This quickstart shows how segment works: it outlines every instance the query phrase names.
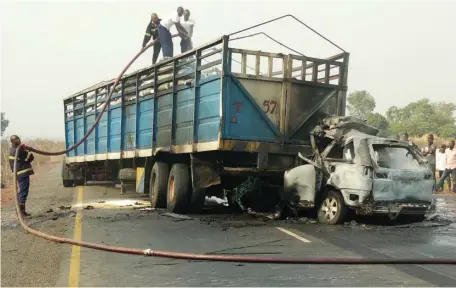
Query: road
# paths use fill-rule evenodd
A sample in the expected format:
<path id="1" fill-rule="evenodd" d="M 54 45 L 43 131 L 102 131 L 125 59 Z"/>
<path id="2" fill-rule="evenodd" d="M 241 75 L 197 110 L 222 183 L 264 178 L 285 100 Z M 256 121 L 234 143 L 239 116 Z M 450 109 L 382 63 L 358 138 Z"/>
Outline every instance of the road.
<path id="1" fill-rule="evenodd" d="M 119 190 L 115 188 L 89 186 L 85 187 L 63 188 L 60 183 L 60 165 L 55 163 L 39 173 L 32 185 L 29 206 L 33 217 L 27 221 L 31 226 L 43 231 L 91 242 L 144 249 L 153 249 L 200 253 L 295 257 L 365 257 L 369 258 L 456 257 L 456 224 L 445 221 L 427 222 L 416 225 L 375 225 L 362 219 L 342 226 L 326 226 L 307 221 L 294 220 L 270 221 L 245 215 L 207 214 L 193 215 L 187 220 L 165 216 L 162 211 L 143 211 L 139 209 L 147 206 L 147 199 L 138 194 L 120 195 Z M 12 201 L 2 209 L 2 286 L 346 286 L 453 286 L 456 281 L 456 270 L 454 266 L 408 265 L 364 265 L 360 266 L 340 265 L 287 265 L 227 263 L 177 260 L 109 253 L 63 244 L 53 243 L 24 233 L 15 218 Z M 438 196 L 437 207 L 439 215 L 454 221 L 456 210 L 456 198 L 452 195 Z"/>

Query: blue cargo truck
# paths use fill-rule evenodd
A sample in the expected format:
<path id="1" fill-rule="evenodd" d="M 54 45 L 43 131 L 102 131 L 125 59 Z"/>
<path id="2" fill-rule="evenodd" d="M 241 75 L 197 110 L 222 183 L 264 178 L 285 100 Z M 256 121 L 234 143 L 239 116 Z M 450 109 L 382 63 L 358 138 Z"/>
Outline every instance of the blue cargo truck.
<path id="1" fill-rule="evenodd" d="M 66 147 L 70 146 L 81 138 L 92 125 L 103 106 L 110 91 L 115 91 L 99 124 L 83 145 L 67 154 L 62 173 L 64 187 L 79 185 L 92 181 L 137 182 L 137 192 L 149 193 L 152 206 L 179 213 L 199 210 L 204 204 L 205 196 L 216 196 L 235 187 L 252 175 L 265 178 L 281 185 L 285 171 L 302 163 L 297 154 L 311 155 L 310 132 L 322 118 L 337 115 L 343 116 L 345 112 L 349 53 L 345 52 L 325 59 L 318 59 L 300 55 L 272 53 L 239 49 L 232 47 L 229 37 L 225 36 L 186 53 L 124 76 L 116 88 L 112 80 L 100 83 L 64 99 Z"/>

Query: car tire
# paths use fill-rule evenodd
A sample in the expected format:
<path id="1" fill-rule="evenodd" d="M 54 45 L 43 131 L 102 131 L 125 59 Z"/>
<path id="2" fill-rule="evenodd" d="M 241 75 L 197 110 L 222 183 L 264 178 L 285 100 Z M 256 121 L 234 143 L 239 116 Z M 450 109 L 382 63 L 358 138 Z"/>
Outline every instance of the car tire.
<path id="1" fill-rule="evenodd" d="M 167 188 L 169 172 L 169 165 L 165 163 L 161 162 L 156 162 L 153 167 L 151 172 L 149 190 L 149 195 L 152 208 L 166 208 L 166 204 Z"/>
<path id="2" fill-rule="evenodd" d="M 331 190 L 326 193 L 321 202 L 318 209 L 317 213 L 319 222 L 324 224 L 335 225 L 343 223 L 347 217 L 348 213 L 348 209 L 340 192 L 335 191 Z"/>
<path id="3" fill-rule="evenodd" d="M 190 184 L 190 176 L 189 169 L 188 165 L 179 163 L 178 164 L 174 164 L 169 174 L 168 182 L 167 203 L 167 211 L 174 213 L 184 213 L 188 211 L 188 207 L 190 203 L 190 197 L 189 190 Z"/>

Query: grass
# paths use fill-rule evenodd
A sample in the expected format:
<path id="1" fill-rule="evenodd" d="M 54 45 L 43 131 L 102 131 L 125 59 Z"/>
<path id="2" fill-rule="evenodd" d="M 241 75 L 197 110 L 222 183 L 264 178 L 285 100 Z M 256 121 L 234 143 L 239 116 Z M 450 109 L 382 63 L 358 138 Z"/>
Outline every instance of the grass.
<path id="1" fill-rule="evenodd" d="M 11 185 L 13 180 L 13 174 L 11 171 L 9 164 L 9 153 L 10 145 L 9 141 L 3 140 L 1 142 L 1 183 L 7 187 Z M 65 143 L 62 141 L 56 141 L 45 139 L 26 139 L 21 141 L 28 146 L 33 147 L 40 150 L 49 151 L 59 151 L 65 149 Z M 33 168 L 37 169 L 44 164 L 50 161 L 60 161 L 63 156 L 49 156 L 39 155 L 35 153 L 34 154 L 35 159 L 32 163 Z"/>

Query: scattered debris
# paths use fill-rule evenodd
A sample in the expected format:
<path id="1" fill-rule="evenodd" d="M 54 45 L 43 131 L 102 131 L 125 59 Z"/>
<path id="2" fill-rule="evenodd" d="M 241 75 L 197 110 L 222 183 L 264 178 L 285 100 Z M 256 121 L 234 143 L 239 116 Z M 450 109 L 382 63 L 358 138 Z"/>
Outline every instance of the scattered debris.
<path id="1" fill-rule="evenodd" d="M 135 202 L 134 205 L 143 205 L 143 204 L 139 202 Z"/>
<path id="2" fill-rule="evenodd" d="M 65 206 L 63 206 L 63 205 L 58 208 L 62 210 L 67 210 L 71 209 L 71 205 Z"/>
<path id="3" fill-rule="evenodd" d="M 59 216 L 55 215 L 52 217 L 52 221 L 53 219 L 54 221 L 58 219 L 58 217 Z"/>
<path id="4" fill-rule="evenodd" d="M 98 203 L 105 203 L 105 201 L 98 201 Z"/>
<path id="5" fill-rule="evenodd" d="M 47 210 L 46 213 L 51 213 L 55 211 L 51 208 L 52 209 Z"/>
<path id="6" fill-rule="evenodd" d="M 429 221 L 430 221 L 436 218 L 437 216 L 438 218 L 438 213 L 433 213 L 435 214 L 432 214 L 426 217 L 426 220 Z"/>
<path id="7" fill-rule="evenodd" d="M 177 219 L 179 221 L 192 220 L 193 218 L 183 215 L 179 214 L 171 213 L 165 213 L 161 215 L 165 216 L 170 217 Z"/>
<path id="8" fill-rule="evenodd" d="M 226 197 L 223 199 L 213 196 L 211 197 L 206 197 L 205 199 L 205 203 L 206 205 L 209 204 L 221 205 L 227 207 L 229 206 L 228 201 L 228 199 Z"/>
<path id="9" fill-rule="evenodd" d="M 141 208 L 138 210 L 143 211 L 155 211 L 155 208 L 149 207 L 145 207 L 147 208 Z"/>
<path id="10" fill-rule="evenodd" d="M 90 205 L 87 206 L 83 208 L 86 210 L 90 210 L 94 209 L 94 206 Z"/>
<path id="11" fill-rule="evenodd" d="M 76 212 L 72 211 L 70 211 L 70 216 L 72 217 L 74 217 L 78 214 Z"/>

